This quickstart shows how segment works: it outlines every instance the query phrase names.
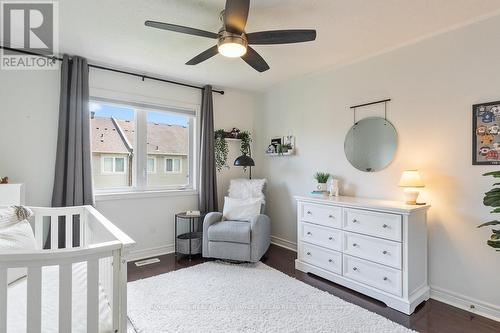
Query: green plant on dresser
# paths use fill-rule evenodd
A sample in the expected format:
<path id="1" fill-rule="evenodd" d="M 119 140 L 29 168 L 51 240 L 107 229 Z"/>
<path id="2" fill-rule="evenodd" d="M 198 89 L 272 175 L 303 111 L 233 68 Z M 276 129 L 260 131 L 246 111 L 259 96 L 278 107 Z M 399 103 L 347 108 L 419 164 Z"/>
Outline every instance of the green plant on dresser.
<path id="1" fill-rule="evenodd" d="M 498 182 L 493 184 L 494 188 L 489 191 L 485 193 L 485 196 L 483 200 L 484 205 L 490 207 L 494 208 L 490 213 L 495 214 L 500 213 L 500 186 L 500 182 Z M 492 234 L 487 242 L 488 245 L 500 251 L 500 229 L 492 229 Z M 478 228 L 490 226 L 500 225 L 500 221 L 496 220 L 491 220 L 493 221 L 486 222 L 478 226 Z M 490 172 L 484 174 L 483 176 L 492 176 L 495 178 L 500 178 L 500 171 L 496 171 Z"/>

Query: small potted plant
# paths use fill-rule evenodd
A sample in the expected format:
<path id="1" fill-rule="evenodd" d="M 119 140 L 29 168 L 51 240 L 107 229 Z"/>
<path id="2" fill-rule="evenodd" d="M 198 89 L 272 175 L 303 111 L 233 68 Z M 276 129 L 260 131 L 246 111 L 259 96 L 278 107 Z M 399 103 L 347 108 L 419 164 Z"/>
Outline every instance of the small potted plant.
<path id="1" fill-rule="evenodd" d="M 318 182 L 317 189 L 319 191 L 327 191 L 327 182 L 330 176 L 330 174 L 326 172 L 316 172 L 315 176 L 314 174 L 314 179 Z"/>

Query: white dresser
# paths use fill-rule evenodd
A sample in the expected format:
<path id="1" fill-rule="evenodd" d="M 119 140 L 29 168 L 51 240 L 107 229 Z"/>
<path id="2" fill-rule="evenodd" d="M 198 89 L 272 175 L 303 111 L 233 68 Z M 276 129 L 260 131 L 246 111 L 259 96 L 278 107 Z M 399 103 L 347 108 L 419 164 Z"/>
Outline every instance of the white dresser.
<path id="1" fill-rule="evenodd" d="M 407 314 L 411 314 L 417 305 L 429 298 L 429 291 L 427 271 L 427 238 L 426 215 L 429 205 L 412 206 L 399 202 L 376 200 L 352 197 L 320 198 L 297 196 L 298 250 L 298 258 L 295 264 L 296 269 L 317 275 L 377 299 L 391 307 Z"/>

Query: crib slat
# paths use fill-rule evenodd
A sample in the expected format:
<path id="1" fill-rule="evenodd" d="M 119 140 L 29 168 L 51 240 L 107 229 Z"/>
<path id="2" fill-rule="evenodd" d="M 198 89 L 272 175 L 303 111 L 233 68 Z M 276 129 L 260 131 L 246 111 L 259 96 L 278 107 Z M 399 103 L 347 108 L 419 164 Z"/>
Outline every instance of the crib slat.
<path id="1" fill-rule="evenodd" d="M 120 282 L 120 278 L 121 254 L 120 250 L 114 250 L 113 253 L 112 266 L 113 264 L 112 295 L 112 317 L 113 327 L 114 331 L 119 331 L 120 323 L 120 289 L 121 287 Z"/>
<path id="2" fill-rule="evenodd" d="M 8 293 L 7 284 L 7 269 L 5 268 L 0 268 L 0 332 L 6 332 L 7 328 L 7 291 Z"/>
<path id="3" fill-rule="evenodd" d="M 79 245 L 80 247 L 84 247 L 86 243 L 85 237 L 84 222 L 84 214 L 79 214 Z"/>
<path id="4" fill-rule="evenodd" d="M 87 333 L 98 333 L 99 313 L 99 303 L 98 282 L 99 272 L 98 259 L 92 259 L 87 261 Z"/>
<path id="5" fill-rule="evenodd" d="M 35 216 L 35 237 L 38 250 L 39 249 L 43 249 L 43 215 L 39 214 Z"/>
<path id="6" fill-rule="evenodd" d="M 72 324 L 72 264 L 64 264 L 59 266 L 59 332 L 71 332 Z"/>
<path id="7" fill-rule="evenodd" d="M 72 214 L 67 214 L 65 220 L 65 247 L 68 248 L 72 248 L 73 246 L 73 218 Z"/>
<path id="8" fill-rule="evenodd" d="M 41 288 L 42 284 L 41 267 L 39 266 L 37 267 L 28 267 L 27 286 L 27 299 L 29 300 L 27 303 L 27 333 L 41 333 Z"/>
<path id="9" fill-rule="evenodd" d="M 59 224 L 59 220 L 57 214 L 56 216 L 52 215 L 51 217 L 50 215 L 51 235 L 51 249 L 57 249 L 58 247 L 58 232 L 59 234 L 58 228 Z"/>

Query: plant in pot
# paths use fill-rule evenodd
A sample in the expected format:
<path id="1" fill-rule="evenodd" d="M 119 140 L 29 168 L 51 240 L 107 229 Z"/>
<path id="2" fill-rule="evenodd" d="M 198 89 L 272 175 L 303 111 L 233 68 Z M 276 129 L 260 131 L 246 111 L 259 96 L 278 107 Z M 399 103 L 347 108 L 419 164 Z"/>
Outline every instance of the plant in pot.
<path id="1" fill-rule="evenodd" d="M 495 208 L 490 213 L 500 213 L 500 187 L 498 187 L 500 184 L 499 182 L 493 184 L 494 188 L 487 192 L 485 194 L 483 201 L 484 205 Z M 487 242 L 488 245 L 500 251 L 500 229 L 492 229 L 492 234 Z M 491 220 L 493 221 L 486 222 L 478 226 L 478 228 L 490 226 L 500 225 L 500 221 L 496 220 Z M 493 172 L 486 173 L 482 176 L 492 176 L 495 178 L 500 178 L 500 171 L 495 171 Z"/>
<path id="2" fill-rule="evenodd" d="M 228 144 L 225 138 L 225 131 L 222 129 L 218 129 L 220 130 L 215 131 L 215 158 L 216 168 L 218 172 L 222 171 L 223 167 L 229 169 L 229 165 L 227 163 L 228 153 L 229 149 L 228 148 Z"/>
<path id="3" fill-rule="evenodd" d="M 314 179 L 318 182 L 317 189 L 319 191 L 327 191 L 327 182 L 330 176 L 330 174 L 325 172 L 316 172 L 315 176 L 314 174 Z"/>

